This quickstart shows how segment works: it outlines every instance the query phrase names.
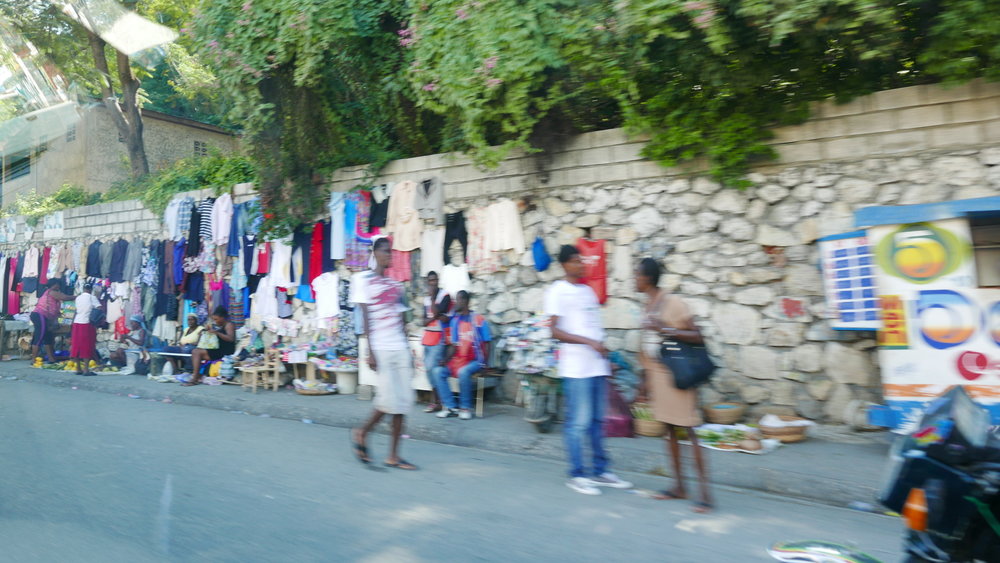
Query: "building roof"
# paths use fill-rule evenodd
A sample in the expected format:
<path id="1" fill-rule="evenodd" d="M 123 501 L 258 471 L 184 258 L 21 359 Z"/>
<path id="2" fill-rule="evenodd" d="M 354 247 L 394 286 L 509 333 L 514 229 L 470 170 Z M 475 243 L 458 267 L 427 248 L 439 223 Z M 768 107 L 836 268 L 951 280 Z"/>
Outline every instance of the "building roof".
<path id="1" fill-rule="evenodd" d="M 221 134 L 233 136 L 238 136 L 237 134 L 224 128 L 187 118 L 175 116 L 152 110 L 142 108 L 141 113 L 144 119 L 149 118 L 177 124 Z"/>
<path id="2" fill-rule="evenodd" d="M 995 215 L 1000 214 L 1000 196 L 988 197 L 923 204 L 865 207 L 854 212 L 855 227 L 862 228 L 880 225 L 913 223 L 982 215 Z"/>

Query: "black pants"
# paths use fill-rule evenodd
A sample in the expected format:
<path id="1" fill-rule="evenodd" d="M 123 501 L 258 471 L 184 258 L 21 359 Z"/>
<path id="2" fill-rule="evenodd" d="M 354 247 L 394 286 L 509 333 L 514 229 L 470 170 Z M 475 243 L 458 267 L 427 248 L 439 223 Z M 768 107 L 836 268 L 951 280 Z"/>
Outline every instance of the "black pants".
<path id="1" fill-rule="evenodd" d="M 464 215 L 462 211 L 454 213 L 445 214 L 445 227 L 444 250 L 443 257 L 446 264 L 450 262 L 449 250 L 452 244 L 455 240 L 459 241 L 462 247 L 463 253 L 463 261 L 467 260 L 467 255 L 468 235 Z"/>

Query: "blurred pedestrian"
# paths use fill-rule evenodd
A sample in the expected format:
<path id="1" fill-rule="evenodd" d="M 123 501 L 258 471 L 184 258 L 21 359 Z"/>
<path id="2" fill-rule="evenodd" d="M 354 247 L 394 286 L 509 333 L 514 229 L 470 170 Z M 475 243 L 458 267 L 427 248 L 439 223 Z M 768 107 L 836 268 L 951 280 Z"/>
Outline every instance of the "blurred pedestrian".
<path id="1" fill-rule="evenodd" d="M 374 269 L 354 276 L 351 286 L 351 301 L 361 307 L 369 350 L 368 365 L 376 374 L 376 394 L 373 402 L 374 410 L 364 425 L 351 431 L 352 448 L 359 461 L 367 465 L 371 464 L 366 442 L 367 435 L 387 413 L 392 416 L 390 454 L 383 464 L 388 467 L 414 471 L 418 467 L 399 456 L 399 445 L 402 434 L 405 414 L 409 414 L 415 399 L 412 383 L 413 373 L 413 362 L 405 327 L 405 314 L 408 309 L 404 303 L 404 289 L 401 283 L 386 276 L 386 269 L 392 264 L 391 241 L 387 238 L 379 238 L 373 244 Z"/>
<path id="2" fill-rule="evenodd" d="M 665 490 L 655 497 L 661 500 L 686 499 L 679 439 L 680 430 L 684 430 L 691 443 L 702 497 L 694 503 L 694 511 L 704 513 L 711 511 L 713 506 L 708 484 L 705 458 L 694 428 L 700 425 L 701 421 L 697 406 L 697 388 L 679 390 L 674 384 L 673 374 L 660 359 L 660 351 L 664 339 L 700 344 L 705 340 L 694 322 L 690 310 L 683 300 L 658 286 L 662 271 L 658 262 L 651 258 L 644 258 L 635 270 L 636 289 L 647 297 L 644 315 L 640 360 L 644 373 L 642 391 L 649 393 L 654 418 L 667 424 L 666 442 L 668 455 L 672 458 L 675 487 Z"/>
<path id="3" fill-rule="evenodd" d="M 597 296 L 592 288 L 584 283 L 583 276 L 585 267 L 578 249 L 570 245 L 563 245 L 559 254 L 559 261 L 565 272 L 565 279 L 554 282 L 546 291 L 544 302 L 545 313 L 550 317 L 552 336 L 560 343 L 558 365 L 559 374 L 563 381 L 567 407 L 565 426 L 565 441 L 570 463 L 568 487 L 577 492 L 589 495 L 602 494 L 598 487 L 629 488 L 633 485 L 609 471 L 610 461 L 603 444 L 603 418 L 608 398 L 608 377 L 612 373 L 604 343 L 605 335 Z M 583 460 L 583 444 L 585 436 L 589 439 L 593 455 L 592 471 L 587 472 Z"/>
<path id="4" fill-rule="evenodd" d="M 96 295 L 97 291 L 94 285 L 84 284 L 82 293 L 75 298 L 76 312 L 71 330 L 70 360 L 76 363 L 76 375 L 93 376 L 89 364 L 95 355 L 97 326 L 92 322 L 91 313 L 96 309 L 100 309 L 100 303 Z"/>

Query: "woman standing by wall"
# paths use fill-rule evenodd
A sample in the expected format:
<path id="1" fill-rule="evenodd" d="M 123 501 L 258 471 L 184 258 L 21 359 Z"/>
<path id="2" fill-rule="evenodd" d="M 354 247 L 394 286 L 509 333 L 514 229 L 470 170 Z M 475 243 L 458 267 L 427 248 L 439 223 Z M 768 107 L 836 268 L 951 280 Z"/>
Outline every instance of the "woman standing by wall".
<path id="1" fill-rule="evenodd" d="M 38 301 L 34 310 L 30 315 L 30 319 L 33 325 L 33 333 L 31 343 L 32 358 L 38 358 L 40 349 L 44 344 L 48 361 L 54 361 L 54 352 L 53 345 L 61 307 L 59 302 L 73 300 L 74 296 L 63 293 L 61 279 L 53 278 L 46 283 L 47 288 Z"/>
<path id="2" fill-rule="evenodd" d="M 705 513 L 711 511 L 713 507 L 708 485 L 705 457 L 694 430 L 701 422 L 697 407 L 697 388 L 682 390 L 675 387 L 673 375 L 666 365 L 660 361 L 660 349 L 664 339 L 700 344 L 704 341 L 699 329 L 694 323 L 688 306 L 678 297 L 658 287 L 661 270 L 660 264 L 651 258 L 644 258 L 635 271 L 636 289 L 648 297 L 644 313 L 642 343 L 640 358 L 644 373 L 643 389 L 649 392 L 654 418 L 668 425 L 666 439 L 668 455 L 672 458 L 675 487 L 662 491 L 656 498 L 662 500 L 687 499 L 683 475 L 678 430 L 685 429 L 691 442 L 702 498 L 694 504 L 694 512 Z"/>
<path id="3" fill-rule="evenodd" d="M 71 338 L 70 359 L 76 363 L 76 375 L 91 376 L 95 374 L 90 370 L 89 363 L 93 357 L 95 351 L 97 327 L 91 321 L 91 314 L 93 310 L 100 307 L 100 303 L 95 295 L 95 287 L 88 283 L 83 286 L 83 292 L 75 298 L 76 313 L 72 327 Z"/>

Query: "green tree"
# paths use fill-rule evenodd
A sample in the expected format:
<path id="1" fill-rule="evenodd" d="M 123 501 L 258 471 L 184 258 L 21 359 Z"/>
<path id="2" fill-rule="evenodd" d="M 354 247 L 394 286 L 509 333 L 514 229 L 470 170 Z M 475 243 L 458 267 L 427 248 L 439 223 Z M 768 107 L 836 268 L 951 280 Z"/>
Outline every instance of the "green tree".
<path id="1" fill-rule="evenodd" d="M 232 120 L 242 124 L 260 173 L 262 201 L 271 218 L 269 223 L 281 232 L 314 215 L 323 205 L 315 186 L 315 177 L 347 165 L 370 164 L 373 171 L 392 159 L 410 154 L 431 152 L 438 147 L 420 110 L 415 109 L 411 93 L 401 74 L 406 61 L 397 35 L 408 14 L 402 2 L 389 0 L 216 0 L 203 3 L 187 37 L 197 44 L 197 53 L 217 76 L 220 88 L 232 98 Z"/>
<path id="2" fill-rule="evenodd" d="M 53 61 L 57 68 L 73 82 L 84 95 L 98 97 L 107 109 L 126 146 L 132 178 L 138 178 L 150 173 L 143 138 L 141 77 L 148 74 L 144 64 L 126 53 L 111 47 L 101 35 L 102 29 L 118 15 L 114 10 L 101 11 L 105 6 L 99 4 L 57 0 L 9 0 L 0 5 L 0 16 L 12 22 L 19 31 Z M 124 6 L 160 20 L 178 21 L 189 14 L 194 2 L 189 1 L 167 2 L 163 0 L 125 0 Z M 89 53 L 89 57 L 81 57 L 80 53 Z"/>

